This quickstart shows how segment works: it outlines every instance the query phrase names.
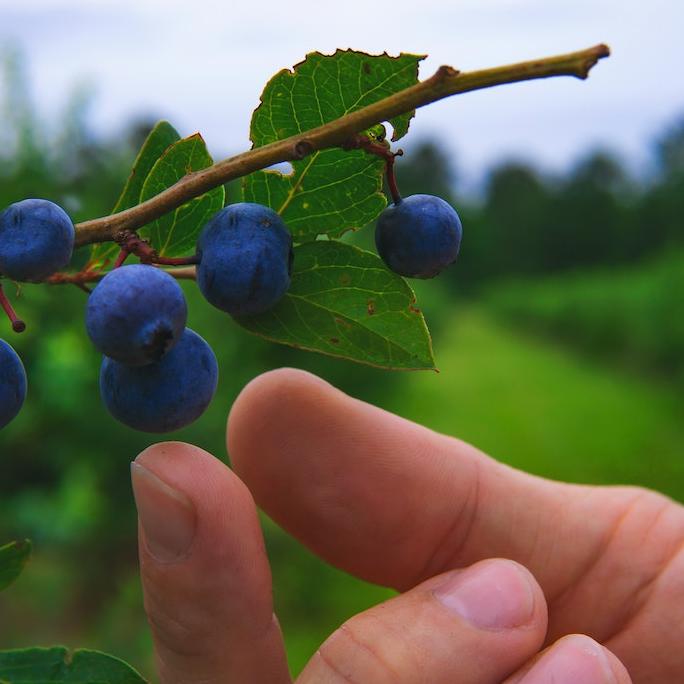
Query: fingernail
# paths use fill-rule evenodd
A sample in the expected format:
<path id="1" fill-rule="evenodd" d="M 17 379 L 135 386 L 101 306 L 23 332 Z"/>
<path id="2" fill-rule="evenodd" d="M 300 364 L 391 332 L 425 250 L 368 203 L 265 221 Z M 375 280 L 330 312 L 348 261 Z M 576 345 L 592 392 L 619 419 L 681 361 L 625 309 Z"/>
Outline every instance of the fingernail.
<path id="1" fill-rule="evenodd" d="M 445 583 L 434 591 L 435 596 L 444 606 L 475 626 L 481 629 L 497 630 L 508 629 L 528 624 L 534 613 L 534 593 L 528 576 L 515 562 L 495 561 L 478 564 L 463 571 L 452 575 Z"/>
<path id="2" fill-rule="evenodd" d="M 559 684 L 616 684 L 617 680 L 609 661 L 606 651 L 597 643 L 588 637 L 577 635 L 573 635 L 565 638 L 545 653 L 526 675 L 520 680 L 520 684 L 545 684 L 552 682 Z"/>
<path id="3" fill-rule="evenodd" d="M 187 554 L 195 534 L 196 514 L 191 500 L 183 493 L 171 487 L 148 469 L 134 461 L 131 465 L 131 479 L 139 520 L 144 531 L 145 543 L 150 554 L 158 561 L 167 563 L 178 560 Z"/>

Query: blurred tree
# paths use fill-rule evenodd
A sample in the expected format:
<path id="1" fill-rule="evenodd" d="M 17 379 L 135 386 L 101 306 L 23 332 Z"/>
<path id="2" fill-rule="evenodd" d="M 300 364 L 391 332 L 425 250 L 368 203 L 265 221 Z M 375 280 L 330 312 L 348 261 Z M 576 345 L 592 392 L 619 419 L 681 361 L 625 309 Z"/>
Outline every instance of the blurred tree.
<path id="1" fill-rule="evenodd" d="M 684 172 L 684 116 L 670 126 L 666 132 L 657 140 L 655 145 L 656 151 L 656 157 L 660 170 L 665 176 L 676 175 Z"/>
<path id="2" fill-rule="evenodd" d="M 549 208 L 551 221 L 545 238 L 544 263 L 547 271 L 566 270 L 586 265 L 609 263 L 620 256 L 628 221 L 615 189 L 624 179 L 624 174 L 617 172 L 618 167 L 616 162 L 601 154 L 589 158 L 575 168 L 566 181 L 560 185 Z"/>
<path id="3" fill-rule="evenodd" d="M 443 198 L 453 203 L 458 181 L 455 162 L 439 144 L 438 140 L 422 140 L 409 150 L 406 157 L 398 157 L 396 167 L 397 178 L 402 194 L 406 196 L 417 194 L 432 194 Z"/>

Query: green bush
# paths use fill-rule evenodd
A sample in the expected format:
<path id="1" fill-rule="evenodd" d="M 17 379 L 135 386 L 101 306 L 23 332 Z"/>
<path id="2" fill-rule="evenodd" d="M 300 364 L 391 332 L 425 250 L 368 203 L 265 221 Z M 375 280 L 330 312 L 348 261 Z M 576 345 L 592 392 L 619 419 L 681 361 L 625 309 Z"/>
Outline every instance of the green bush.
<path id="1" fill-rule="evenodd" d="M 531 281 L 516 281 L 502 284 L 488 293 L 487 302 L 493 310 L 511 322 L 551 336 L 609 362 L 617 362 L 637 369 L 675 377 L 678 383 L 684 384 L 684 252 L 665 253 L 655 260 L 629 268 L 578 273 Z"/>

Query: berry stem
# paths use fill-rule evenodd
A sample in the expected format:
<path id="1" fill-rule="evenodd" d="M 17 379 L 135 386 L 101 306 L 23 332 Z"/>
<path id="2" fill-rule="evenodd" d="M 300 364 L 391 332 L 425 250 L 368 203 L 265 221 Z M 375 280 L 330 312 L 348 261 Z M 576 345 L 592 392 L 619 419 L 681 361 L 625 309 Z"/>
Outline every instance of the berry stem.
<path id="1" fill-rule="evenodd" d="M 132 254 L 138 257 L 143 264 L 154 264 L 172 266 L 178 266 L 193 265 L 198 263 L 199 259 L 196 254 L 186 257 L 160 257 L 150 244 L 133 232 L 128 232 L 120 239 L 121 249 L 113 268 L 117 268 L 122 265 L 128 256 Z"/>
<path id="2" fill-rule="evenodd" d="M 179 266 L 194 265 L 199 263 L 199 257 L 196 255 L 186 257 L 170 258 L 157 256 L 152 259 L 152 263 L 170 266 Z"/>
<path id="3" fill-rule="evenodd" d="M 129 255 L 130 255 L 130 251 L 126 248 L 122 247 L 114 263 L 112 268 L 115 269 L 121 267 L 124 263 Z"/>
<path id="4" fill-rule="evenodd" d="M 362 149 L 367 152 L 380 157 L 385 160 L 387 184 L 394 204 L 398 204 L 403 200 L 398 189 L 394 166 L 396 157 L 403 155 L 403 149 L 393 153 L 387 143 L 376 142 L 367 136 L 362 134 L 358 134 L 353 136 L 342 145 L 343 149 Z"/>
<path id="5" fill-rule="evenodd" d="M 431 77 L 374 103 L 310 130 L 248 151 L 187 175 L 170 187 L 141 204 L 112 215 L 80 223 L 76 227 L 76 246 L 115 240 L 117 236 L 133 231 L 202 194 L 229 181 L 278 163 L 300 159 L 319 150 L 340 146 L 352 136 L 377 124 L 453 95 L 504 84 L 558 76 L 571 76 L 585 80 L 594 64 L 610 54 L 608 46 L 601 44 L 581 51 L 504 66 L 465 73 L 461 73 L 449 66 L 443 66 Z"/>
<path id="6" fill-rule="evenodd" d="M 5 312 L 11 323 L 13 331 L 17 333 L 21 333 L 26 329 L 26 325 L 23 320 L 19 319 L 7 297 L 3 289 L 2 284 L 0 284 L 0 305 Z"/>
<path id="7" fill-rule="evenodd" d="M 396 157 L 402 155 L 404 151 L 400 150 L 389 158 L 386 159 L 386 174 L 387 182 L 394 204 L 397 205 L 403 200 L 398 189 L 394 166 Z"/>

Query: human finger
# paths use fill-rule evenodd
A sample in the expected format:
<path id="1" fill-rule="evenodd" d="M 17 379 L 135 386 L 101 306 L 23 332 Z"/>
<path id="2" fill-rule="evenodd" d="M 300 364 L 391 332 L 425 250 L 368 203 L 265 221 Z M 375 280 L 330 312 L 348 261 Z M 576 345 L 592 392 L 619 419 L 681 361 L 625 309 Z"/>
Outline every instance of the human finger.
<path id="1" fill-rule="evenodd" d="M 203 450 L 185 443 L 161 443 L 142 452 L 132 464 L 132 480 L 139 518 L 139 552 L 146 613 L 153 632 L 160 679 L 163 684 L 186 684 L 224 681 L 290 683 L 281 634 L 273 613 L 270 571 L 255 507 L 249 491 L 225 465 Z"/>

